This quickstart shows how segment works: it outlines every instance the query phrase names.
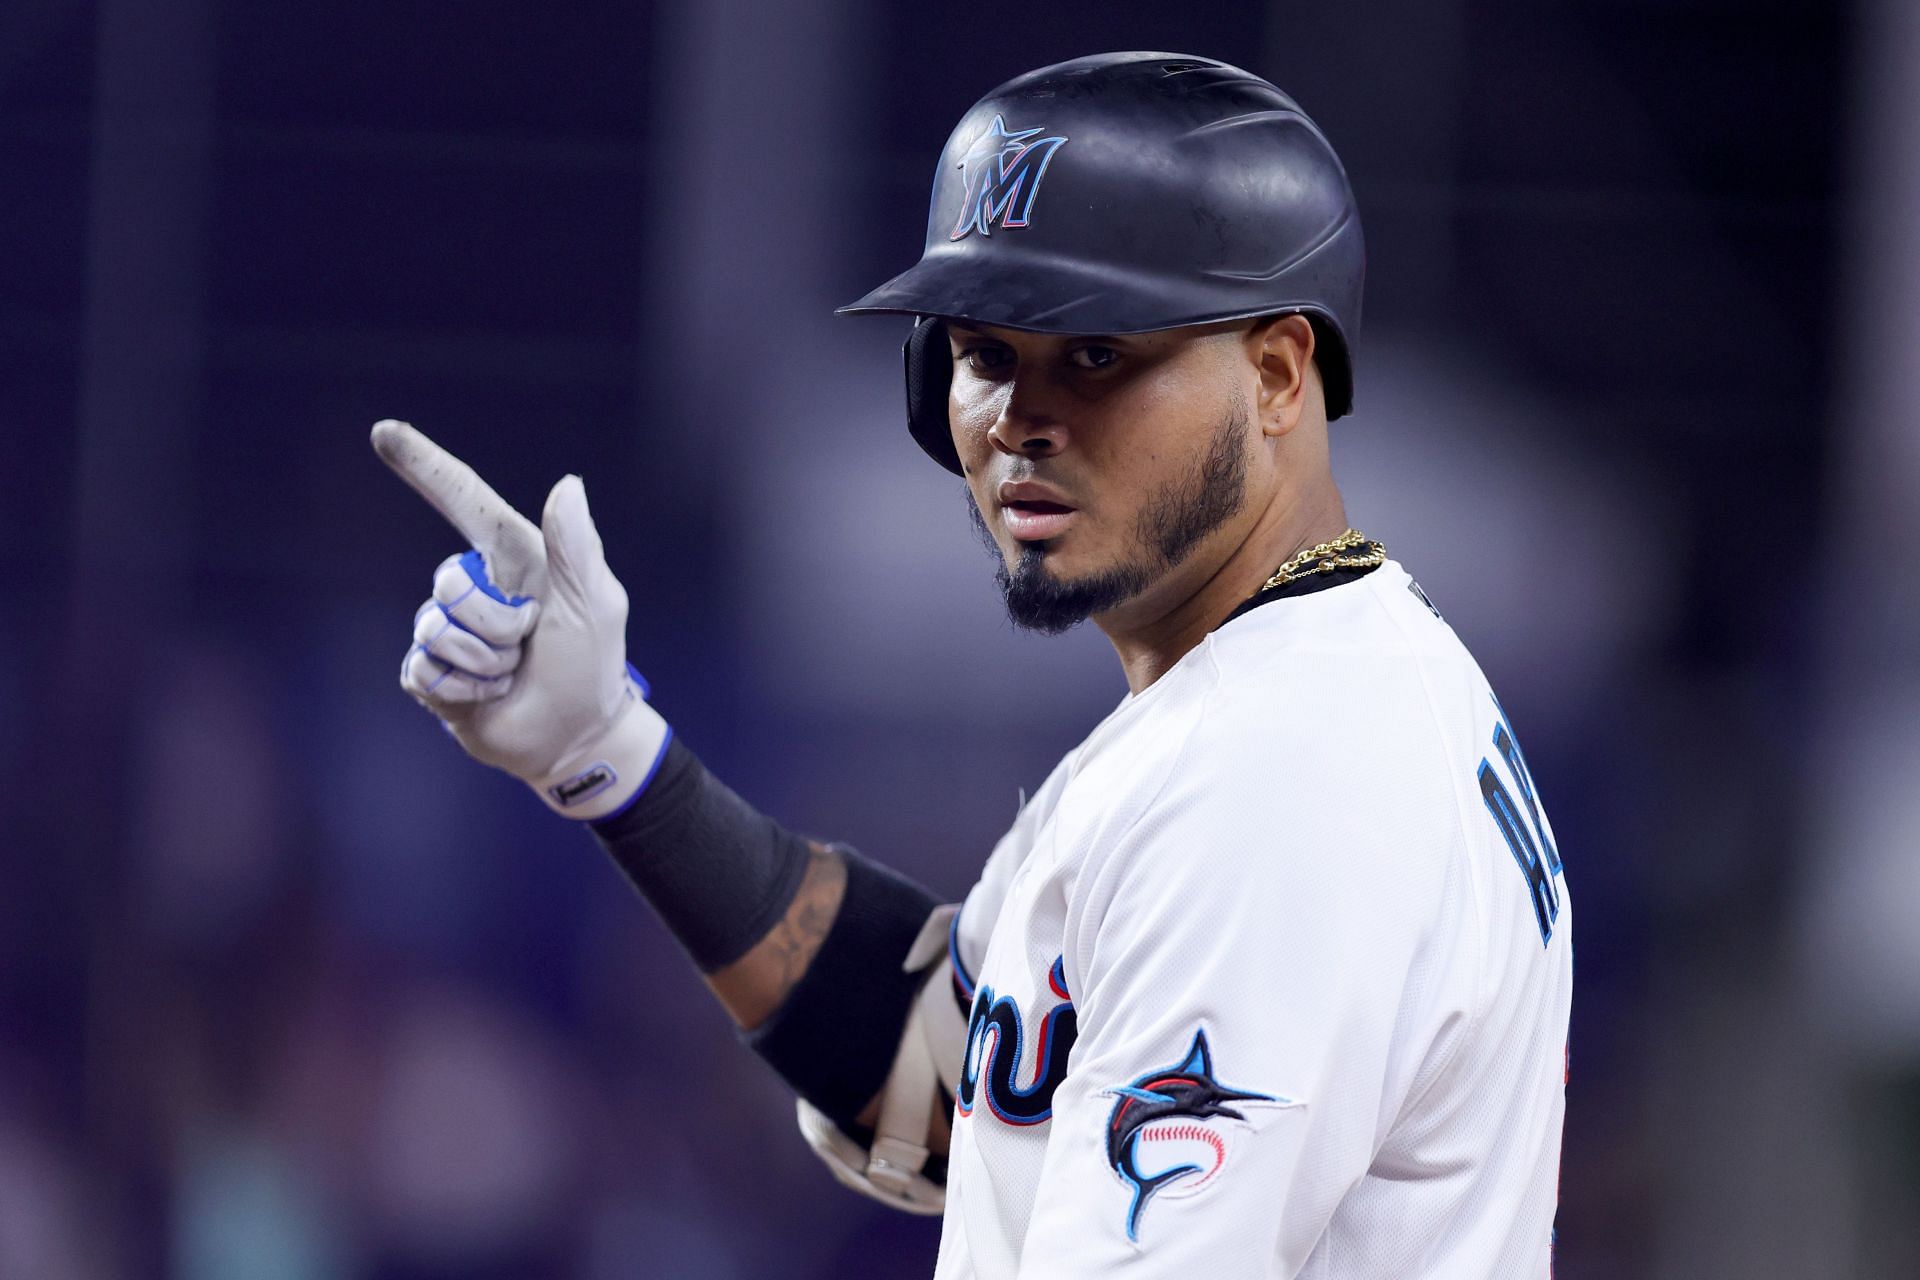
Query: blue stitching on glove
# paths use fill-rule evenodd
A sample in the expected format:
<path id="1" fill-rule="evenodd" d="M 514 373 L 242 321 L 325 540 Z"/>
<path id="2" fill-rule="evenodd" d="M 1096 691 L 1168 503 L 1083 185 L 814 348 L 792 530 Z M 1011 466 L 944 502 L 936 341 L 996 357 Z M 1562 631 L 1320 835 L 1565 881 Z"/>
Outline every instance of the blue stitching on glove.
<path id="1" fill-rule="evenodd" d="M 416 643 L 414 648 L 426 654 L 430 661 L 447 669 L 423 692 L 431 693 L 451 675 L 458 674 L 479 683 L 492 683 L 504 678 L 508 673 L 489 677 L 470 672 L 440 658 L 425 644 Z"/>
<path id="2" fill-rule="evenodd" d="M 452 606 L 442 605 L 434 600 L 433 605 L 440 610 L 451 627 L 458 629 L 475 638 L 488 648 L 496 652 L 506 652 L 515 646 L 511 645 L 496 646 L 464 624 L 450 611 Z M 472 592 L 471 588 L 453 603 L 456 605 Z M 445 633 L 445 627 L 442 632 L 435 636 L 435 640 Z"/>
<path id="3" fill-rule="evenodd" d="M 460 557 L 460 564 L 477 587 L 487 596 L 510 607 L 520 607 L 529 601 L 532 597 L 516 596 L 509 597 L 490 581 L 485 565 L 484 558 L 478 550 L 471 550 Z"/>
<path id="4" fill-rule="evenodd" d="M 444 666 L 445 670 L 424 690 L 424 694 L 432 694 L 443 683 L 454 674 L 456 669 L 449 664 L 442 663 L 430 653 L 428 654 L 429 659 L 437 664 Z"/>

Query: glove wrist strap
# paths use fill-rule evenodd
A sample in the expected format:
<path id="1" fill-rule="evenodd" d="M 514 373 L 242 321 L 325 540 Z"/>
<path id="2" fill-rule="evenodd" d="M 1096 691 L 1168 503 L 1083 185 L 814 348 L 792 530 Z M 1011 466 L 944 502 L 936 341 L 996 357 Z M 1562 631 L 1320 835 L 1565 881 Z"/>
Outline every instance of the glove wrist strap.
<path id="1" fill-rule="evenodd" d="M 631 804 L 647 787 L 664 757 L 673 733 L 665 720 L 643 700 L 642 689 L 629 681 L 627 707 L 597 743 L 551 775 L 528 783 L 554 811 L 568 818 L 585 821 L 608 818 Z"/>

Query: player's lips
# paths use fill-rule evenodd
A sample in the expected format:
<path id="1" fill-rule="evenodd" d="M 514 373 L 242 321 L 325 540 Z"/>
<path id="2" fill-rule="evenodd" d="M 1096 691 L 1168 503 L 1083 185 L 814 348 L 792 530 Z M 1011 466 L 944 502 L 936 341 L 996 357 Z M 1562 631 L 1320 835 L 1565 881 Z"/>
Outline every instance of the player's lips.
<path id="1" fill-rule="evenodd" d="M 1059 535 L 1071 522 L 1078 511 L 1057 491 L 1039 481 L 1004 482 L 997 491 L 1003 519 L 1012 536 L 1019 541 L 1043 540 Z"/>

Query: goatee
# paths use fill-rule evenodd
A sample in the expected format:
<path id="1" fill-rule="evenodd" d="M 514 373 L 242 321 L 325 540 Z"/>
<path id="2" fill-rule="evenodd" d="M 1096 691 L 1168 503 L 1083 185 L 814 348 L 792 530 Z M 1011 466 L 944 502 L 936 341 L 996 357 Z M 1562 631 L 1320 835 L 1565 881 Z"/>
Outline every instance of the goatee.
<path id="1" fill-rule="evenodd" d="M 1019 628 L 1056 635 L 1139 594 L 1186 559 L 1198 543 L 1234 516 L 1244 504 L 1247 468 L 1246 430 L 1250 419 L 1245 403 L 1239 403 L 1217 426 L 1201 463 L 1190 475 L 1170 481 L 1144 508 L 1134 530 L 1128 559 L 1114 567 L 1079 579 L 1061 580 L 1048 571 L 1046 542 L 1023 543 L 1016 564 L 1009 570 L 976 505 L 969 499 L 969 515 L 996 561 L 996 576 L 1010 620 Z"/>

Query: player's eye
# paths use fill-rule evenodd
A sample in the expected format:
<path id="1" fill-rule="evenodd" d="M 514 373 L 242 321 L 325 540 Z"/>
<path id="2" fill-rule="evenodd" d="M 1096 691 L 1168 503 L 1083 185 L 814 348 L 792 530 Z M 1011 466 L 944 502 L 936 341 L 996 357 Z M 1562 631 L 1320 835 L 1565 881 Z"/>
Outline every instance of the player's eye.
<path id="1" fill-rule="evenodd" d="M 1110 367 L 1120 359 L 1120 352 L 1113 347 L 1097 344 L 1090 344 L 1073 348 L 1068 355 L 1068 360 L 1079 368 L 1093 370 Z"/>
<path id="2" fill-rule="evenodd" d="M 983 374 L 1001 371 L 1011 367 L 1014 359 L 1011 350 L 1001 343 L 976 343 L 963 346 L 954 356 L 956 363 L 963 364 L 974 372 Z"/>

